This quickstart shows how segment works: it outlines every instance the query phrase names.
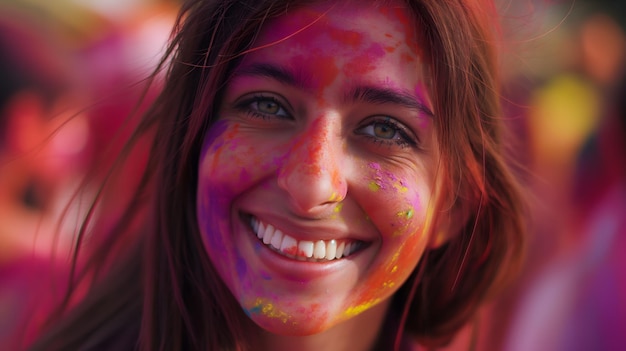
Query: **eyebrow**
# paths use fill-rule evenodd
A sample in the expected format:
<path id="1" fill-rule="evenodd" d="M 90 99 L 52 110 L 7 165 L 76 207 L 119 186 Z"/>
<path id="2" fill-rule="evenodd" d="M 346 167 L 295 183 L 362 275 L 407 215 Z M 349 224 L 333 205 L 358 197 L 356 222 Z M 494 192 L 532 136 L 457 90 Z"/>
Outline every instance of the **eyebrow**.
<path id="1" fill-rule="evenodd" d="M 249 65 L 245 65 L 236 70 L 235 77 L 240 76 L 257 76 L 271 78 L 283 84 L 295 87 L 304 90 L 310 90 L 310 85 L 308 80 L 292 71 L 284 67 L 266 63 L 254 63 Z"/>
<path id="2" fill-rule="evenodd" d="M 351 90 L 349 94 L 347 94 L 347 99 L 353 101 L 361 101 L 373 104 L 391 104 L 400 105 L 410 109 L 414 109 L 424 113 L 431 117 L 434 117 L 434 113 L 422 102 L 420 101 L 407 91 L 385 88 L 369 86 L 357 86 Z"/>
<path id="3" fill-rule="evenodd" d="M 415 97 L 408 91 L 394 89 L 385 87 L 365 86 L 356 86 L 348 92 L 345 97 L 346 101 L 360 101 L 372 104 L 393 104 L 420 111 L 433 118 L 435 114 L 421 101 Z M 271 78 L 283 84 L 288 85 L 303 90 L 310 90 L 311 86 L 309 80 L 284 67 L 268 63 L 253 63 L 239 68 L 235 73 L 235 77 L 240 76 L 257 76 Z"/>

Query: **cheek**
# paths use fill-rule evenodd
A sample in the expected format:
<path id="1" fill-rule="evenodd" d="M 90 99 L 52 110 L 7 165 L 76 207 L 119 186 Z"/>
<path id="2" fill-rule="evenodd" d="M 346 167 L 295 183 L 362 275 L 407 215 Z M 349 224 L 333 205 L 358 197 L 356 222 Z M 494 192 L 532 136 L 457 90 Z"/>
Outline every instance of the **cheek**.
<path id="1" fill-rule="evenodd" d="M 427 185 L 428 180 L 412 172 L 391 172 L 382 169 L 379 163 L 371 163 L 367 166 L 368 170 L 365 181 L 367 185 L 367 191 L 372 198 L 376 198 L 376 201 L 371 201 L 371 208 L 367 211 L 369 216 L 383 236 L 383 240 L 392 240 L 399 237 L 412 236 L 423 232 L 428 213 L 427 207 L 430 195 Z M 407 240 L 405 237 L 400 240 Z"/>
<path id="2" fill-rule="evenodd" d="M 197 201 L 197 213 L 198 223 L 212 258 L 216 255 L 225 255 L 231 250 L 223 250 L 231 245 L 227 235 L 230 231 L 231 208 L 236 197 L 263 177 L 270 171 L 271 162 L 267 150 L 255 146 L 254 141 L 247 137 L 239 125 L 225 121 L 218 121 L 210 130 L 205 138 L 199 162 Z M 222 235 L 215 235 L 215 233 L 222 233 Z"/>
<path id="3" fill-rule="evenodd" d="M 205 140 L 199 166 L 199 184 L 200 192 L 204 191 L 206 195 L 215 196 L 230 201 L 230 197 L 237 195 L 276 168 L 278 157 L 274 156 L 276 148 L 267 143 L 255 142 L 254 138 L 242 131 L 240 125 L 229 123 L 225 121 L 220 121 L 210 131 Z"/>
<path id="4" fill-rule="evenodd" d="M 366 179 L 367 185 L 366 189 L 369 199 L 366 211 L 370 221 L 374 224 L 381 234 L 381 245 L 376 262 L 356 301 L 347 311 L 347 315 L 360 313 L 365 310 L 395 293 L 413 271 L 422 256 L 428 241 L 428 219 L 431 214 L 427 207 L 430 194 L 427 186 L 418 183 L 422 180 L 426 185 L 427 179 L 408 174 L 394 173 L 383 170 L 379 164 L 371 163 L 367 166 Z"/>

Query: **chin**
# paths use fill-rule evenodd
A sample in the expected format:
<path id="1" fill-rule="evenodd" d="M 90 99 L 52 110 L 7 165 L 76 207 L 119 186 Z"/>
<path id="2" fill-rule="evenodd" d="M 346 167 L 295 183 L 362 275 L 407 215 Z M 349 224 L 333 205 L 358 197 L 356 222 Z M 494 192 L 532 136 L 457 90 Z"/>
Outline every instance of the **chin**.
<path id="1" fill-rule="evenodd" d="M 251 317 L 255 324 L 265 331 L 274 334 L 284 336 L 292 336 L 296 337 L 301 336 L 308 336 L 318 334 L 328 330 L 334 326 L 334 324 L 324 321 L 317 320 L 313 321 L 311 317 L 304 316 L 300 319 L 296 319 L 292 318 L 285 321 L 278 318 L 267 317 L 263 316 L 256 317 Z"/>
<path id="2" fill-rule="evenodd" d="M 265 331 L 273 334 L 285 336 L 306 336 L 321 333 L 333 327 L 342 321 L 340 317 L 333 318 L 332 312 L 320 310 L 319 305 L 309 306 L 301 303 L 296 305 L 290 306 L 282 305 L 258 298 L 250 305 L 251 307 L 244 310 L 250 319 L 259 327 Z M 335 316 L 342 316 L 338 312 Z"/>

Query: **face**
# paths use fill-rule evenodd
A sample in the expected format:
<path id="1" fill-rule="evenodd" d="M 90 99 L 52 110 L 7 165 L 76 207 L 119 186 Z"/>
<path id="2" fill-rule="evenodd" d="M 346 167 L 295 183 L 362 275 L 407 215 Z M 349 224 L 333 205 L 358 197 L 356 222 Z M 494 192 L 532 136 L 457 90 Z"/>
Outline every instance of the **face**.
<path id="1" fill-rule="evenodd" d="M 414 26 L 403 7 L 379 8 L 362 2 L 348 5 L 299 8 L 267 24 L 259 35 L 252 51 L 246 55 L 228 86 L 219 113 L 219 120 L 206 135 L 200 160 L 197 202 L 199 225 L 208 254 L 223 280 L 249 316 L 264 329 L 280 334 L 303 335 L 320 332 L 349 319 L 389 299 L 415 268 L 429 242 L 430 224 L 433 211 L 431 201 L 437 159 L 430 100 L 425 87 L 424 68 L 420 59 L 420 47 L 413 36 Z"/>

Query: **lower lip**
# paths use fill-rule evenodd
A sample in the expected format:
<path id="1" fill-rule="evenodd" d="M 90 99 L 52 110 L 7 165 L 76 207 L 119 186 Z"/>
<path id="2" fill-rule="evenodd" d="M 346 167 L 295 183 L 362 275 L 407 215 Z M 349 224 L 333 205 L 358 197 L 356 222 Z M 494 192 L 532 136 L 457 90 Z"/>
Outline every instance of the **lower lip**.
<path id="1" fill-rule="evenodd" d="M 245 235 L 248 239 L 251 248 L 252 254 L 258 258 L 264 266 L 273 272 L 288 280 L 303 281 L 322 277 L 330 275 L 340 271 L 351 265 L 355 265 L 365 250 L 361 250 L 346 258 L 332 260 L 319 262 L 312 262 L 289 258 L 279 253 L 260 242 L 250 227 L 243 222 L 240 222 L 247 235 Z"/>

